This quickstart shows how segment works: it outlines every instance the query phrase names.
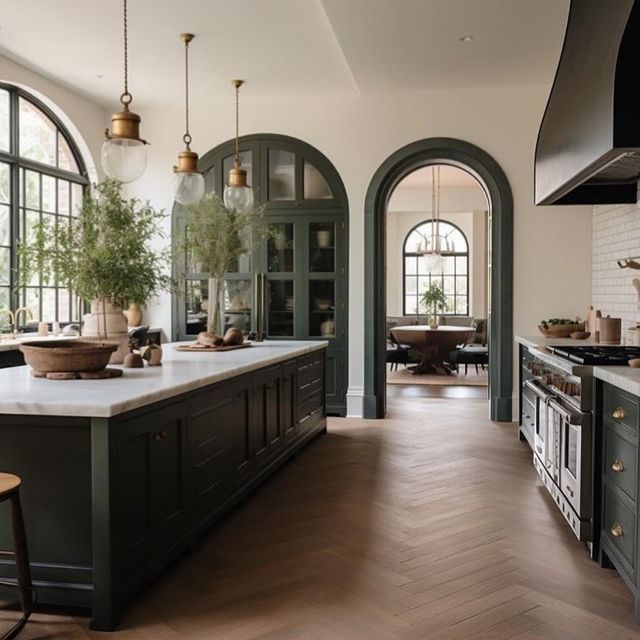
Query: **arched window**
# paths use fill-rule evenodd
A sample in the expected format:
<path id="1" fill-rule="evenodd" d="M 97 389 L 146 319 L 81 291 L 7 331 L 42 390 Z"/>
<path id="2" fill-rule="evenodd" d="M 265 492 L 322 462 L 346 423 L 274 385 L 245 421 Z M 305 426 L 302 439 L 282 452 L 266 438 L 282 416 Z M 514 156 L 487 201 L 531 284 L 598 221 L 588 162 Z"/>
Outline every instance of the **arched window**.
<path id="1" fill-rule="evenodd" d="M 449 315 L 469 315 L 469 276 L 468 271 L 469 251 L 467 238 L 458 226 L 440 219 L 438 233 L 447 239 L 450 251 L 443 253 L 443 269 L 432 272 L 428 258 L 422 254 L 421 248 L 425 246 L 425 240 L 432 235 L 432 221 L 425 221 L 415 226 L 406 236 L 403 249 L 403 286 L 404 290 L 403 303 L 404 315 L 428 312 L 420 300 L 432 282 L 440 282 L 448 302 L 448 307 L 444 314 Z"/>
<path id="2" fill-rule="evenodd" d="M 28 307 L 36 320 L 68 322 L 77 319 L 77 306 L 64 282 L 51 283 L 44 287 L 40 277 L 32 279 L 28 286 L 17 291 L 19 263 L 17 248 L 21 238 L 29 238 L 37 221 L 49 218 L 57 227 L 68 225 L 82 199 L 84 188 L 88 183 L 86 168 L 76 145 L 67 130 L 55 115 L 36 98 L 18 87 L 0 84 L 0 308 Z M 22 314 L 19 321 L 23 323 L 27 320 Z M 0 323 L 4 324 L 6 317 L 2 316 Z"/>

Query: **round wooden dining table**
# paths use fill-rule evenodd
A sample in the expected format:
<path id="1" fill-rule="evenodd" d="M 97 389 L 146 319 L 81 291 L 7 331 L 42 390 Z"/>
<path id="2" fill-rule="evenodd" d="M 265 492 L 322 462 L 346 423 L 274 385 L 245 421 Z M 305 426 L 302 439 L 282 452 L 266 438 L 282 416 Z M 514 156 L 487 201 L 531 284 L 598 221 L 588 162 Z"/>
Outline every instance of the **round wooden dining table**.
<path id="1" fill-rule="evenodd" d="M 435 373 L 443 375 L 449 375 L 453 372 L 444 362 L 445 357 L 459 345 L 471 342 L 475 334 L 475 327 L 465 326 L 442 325 L 435 329 L 431 329 L 428 325 L 410 325 L 395 327 L 389 331 L 398 343 L 410 346 L 421 353 L 421 361 L 413 370 L 414 375 L 418 374 Z"/>

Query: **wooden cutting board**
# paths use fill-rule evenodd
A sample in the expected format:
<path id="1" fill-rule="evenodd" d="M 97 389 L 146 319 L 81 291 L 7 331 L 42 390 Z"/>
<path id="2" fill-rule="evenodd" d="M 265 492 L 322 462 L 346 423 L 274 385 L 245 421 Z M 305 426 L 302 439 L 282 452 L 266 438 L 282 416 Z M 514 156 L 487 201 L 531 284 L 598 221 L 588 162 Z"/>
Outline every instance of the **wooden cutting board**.
<path id="1" fill-rule="evenodd" d="M 245 348 L 252 346 L 251 342 L 245 342 L 239 345 L 230 345 L 214 346 L 210 347 L 202 345 L 196 342 L 185 345 L 179 345 L 175 347 L 175 350 L 189 352 L 215 352 L 230 351 Z"/>

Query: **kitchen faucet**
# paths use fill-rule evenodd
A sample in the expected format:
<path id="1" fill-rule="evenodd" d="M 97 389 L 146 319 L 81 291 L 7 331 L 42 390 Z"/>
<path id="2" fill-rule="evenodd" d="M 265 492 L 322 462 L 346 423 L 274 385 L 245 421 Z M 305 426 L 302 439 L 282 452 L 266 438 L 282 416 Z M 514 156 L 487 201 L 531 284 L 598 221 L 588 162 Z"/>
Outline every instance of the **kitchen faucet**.
<path id="1" fill-rule="evenodd" d="M 14 320 L 14 331 L 18 331 L 19 327 L 19 316 L 21 312 L 24 312 L 26 321 L 33 320 L 33 315 L 29 308 L 25 307 L 20 307 L 15 311 Z"/>
<path id="2" fill-rule="evenodd" d="M 12 330 L 10 334 L 10 339 L 11 339 L 15 338 L 16 324 L 16 317 L 14 313 L 8 308 L 2 308 L 4 309 L 0 309 L 0 314 L 7 313 L 10 317 L 10 322 Z"/>

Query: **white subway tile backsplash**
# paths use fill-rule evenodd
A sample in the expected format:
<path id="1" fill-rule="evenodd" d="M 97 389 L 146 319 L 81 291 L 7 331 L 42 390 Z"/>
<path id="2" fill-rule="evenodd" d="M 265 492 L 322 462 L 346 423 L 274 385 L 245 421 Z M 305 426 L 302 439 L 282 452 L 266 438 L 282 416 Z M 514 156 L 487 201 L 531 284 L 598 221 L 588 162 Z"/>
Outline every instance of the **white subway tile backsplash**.
<path id="1" fill-rule="evenodd" d="M 617 260 L 629 257 L 640 256 L 640 205 L 596 205 L 593 212 L 592 273 L 592 297 L 594 307 L 602 310 L 603 314 L 621 317 L 625 328 L 640 321 L 640 307 L 636 291 L 632 284 L 634 278 L 640 278 L 640 270 L 620 269 L 617 264 Z"/>

